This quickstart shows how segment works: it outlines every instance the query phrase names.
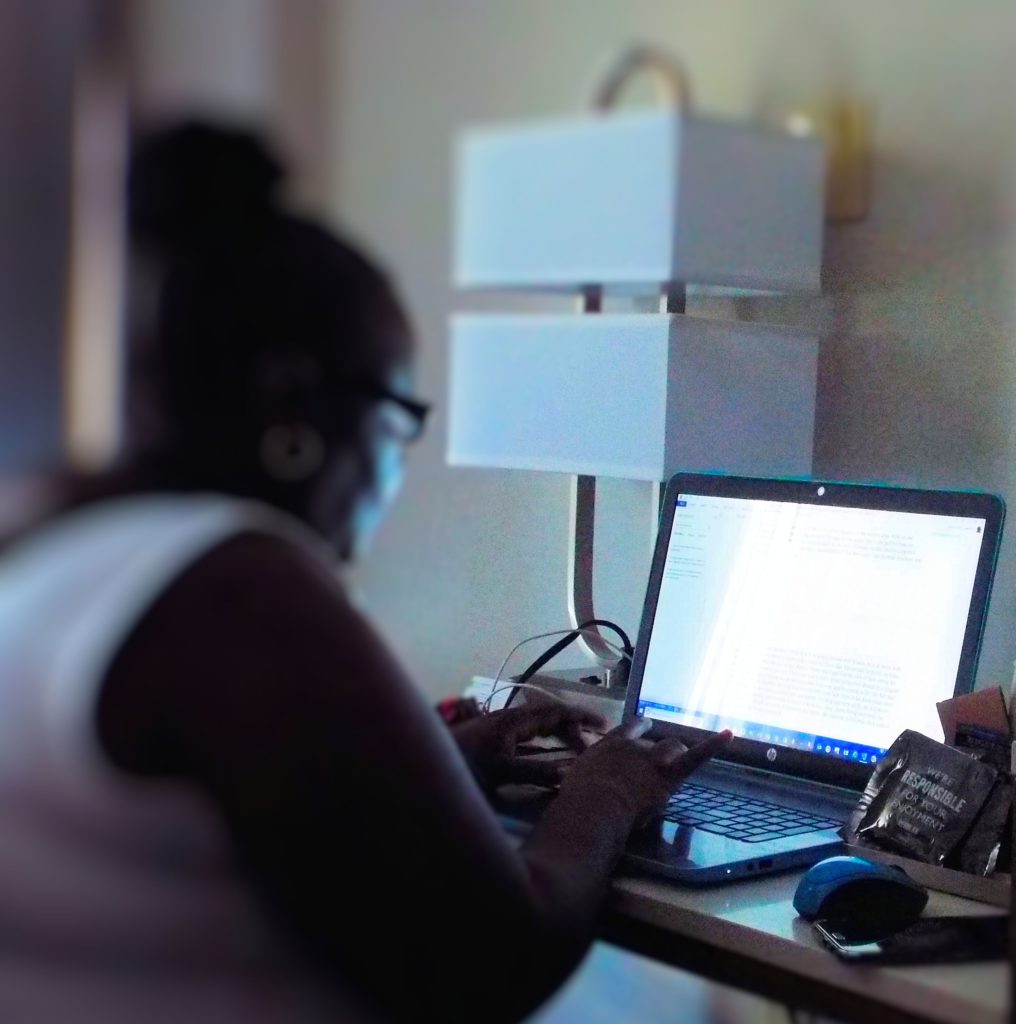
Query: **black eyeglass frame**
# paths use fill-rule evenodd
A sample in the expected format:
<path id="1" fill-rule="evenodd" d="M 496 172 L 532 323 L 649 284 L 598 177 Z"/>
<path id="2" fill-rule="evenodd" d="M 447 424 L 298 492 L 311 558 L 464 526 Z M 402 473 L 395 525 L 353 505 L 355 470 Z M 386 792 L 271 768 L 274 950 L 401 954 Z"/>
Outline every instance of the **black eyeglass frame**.
<path id="1" fill-rule="evenodd" d="M 410 442 L 418 440 L 423 434 L 432 405 L 421 400 L 398 393 L 386 386 L 375 382 L 368 382 L 359 389 L 366 395 L 379 400 L 392 402 L 408 413 L 415 423 L 415 427 L 412 434 L 406 440 Z"/>

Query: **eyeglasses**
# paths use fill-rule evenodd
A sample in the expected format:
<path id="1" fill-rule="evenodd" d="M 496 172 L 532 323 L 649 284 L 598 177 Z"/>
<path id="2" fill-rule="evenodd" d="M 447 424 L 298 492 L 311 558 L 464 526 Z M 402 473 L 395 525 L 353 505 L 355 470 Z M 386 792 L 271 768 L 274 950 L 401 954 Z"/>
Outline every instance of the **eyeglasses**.
<path id="1" fill-rule="evenodd" d="M 400 394 L 381 384 L 371 382 L 364 386 L 363 390 L 369 396 L 391 404 L 399 411 L 399 415 L 390 421 L 393 432 L 403 443 L 413 443 L 422 436 L 431 407 L 429 403 Z"/>

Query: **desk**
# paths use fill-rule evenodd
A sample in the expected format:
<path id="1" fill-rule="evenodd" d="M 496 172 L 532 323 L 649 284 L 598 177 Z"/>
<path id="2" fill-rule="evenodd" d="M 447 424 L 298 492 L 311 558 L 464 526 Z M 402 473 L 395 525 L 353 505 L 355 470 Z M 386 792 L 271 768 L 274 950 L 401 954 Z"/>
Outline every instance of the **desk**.
<path id="1" fill-rule="evenodd" d="M 799 918 L 791 905 L 800 871 L 725 886 L 702 889 L 676 886 L 644 878 L 620 877 L 614 884 L 600 936 L 605 941 L 729 985 L 799 1008 L 826 1014 L 838 1020 L 870 1024 L 882 1022 L 933 1022 L 937 1024 L 1001 1024 L 1008 1021 L 1009 968 L 1007 963 L 895 968 L 860 967 L 839 961 L 823 947 L 808 923 Z M 999 913 L 997 908 L 932 891 L 926 915 Z"/>
<path id="2" fill-rule="evenodd" d="M 798 871 L 727 885 L 705 888 L 681 887 L 654 879 L 622 877 L 615 881 L 599 938 L 613 944 L 705 977 L 785 1004 L 822 1013 L 837 1020 L 871 1024 L 906 1022 L 940 1024 L 1009 1024 L 1009 965 L 1003 962 L 968 965 L 888 968 L 862 967 L 841 962 L 822 945 L 809 924 L 798 917 L 791 902 L 802 872 Z M 568 691 L 567 697 L 617 721 L 621 717 L 618 703 L 583 686 L 551 676 L 540 676 L 541 685 Z M 999 908 L 932 890 L 925 914 L 932 916 L 954 914 L 999 914 Z"/>

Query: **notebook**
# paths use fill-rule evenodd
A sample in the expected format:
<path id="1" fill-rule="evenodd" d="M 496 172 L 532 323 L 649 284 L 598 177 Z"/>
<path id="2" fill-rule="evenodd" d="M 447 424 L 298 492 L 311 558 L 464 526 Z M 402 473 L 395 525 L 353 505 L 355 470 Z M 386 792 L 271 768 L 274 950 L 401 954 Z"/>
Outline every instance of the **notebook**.
<path id="1" fill-rule="evenodd" d="M 869 774 L 900 731 L 910 728 L 942 740 L 935 703 L 972 688 L 1005 509 L 997 496 L 827 482 L 679 474 L 667 486 L 624 714 L 653 719 L 652 735 L 693 741 L 728 727 L 735 737 L 721 759 L 698 771 L 672 800 L 661 822 L 631 840 L 628 863 L 683 882 L 711 883 L 808 865 L 838 851 L 838 830 L 857 800 Z"/>

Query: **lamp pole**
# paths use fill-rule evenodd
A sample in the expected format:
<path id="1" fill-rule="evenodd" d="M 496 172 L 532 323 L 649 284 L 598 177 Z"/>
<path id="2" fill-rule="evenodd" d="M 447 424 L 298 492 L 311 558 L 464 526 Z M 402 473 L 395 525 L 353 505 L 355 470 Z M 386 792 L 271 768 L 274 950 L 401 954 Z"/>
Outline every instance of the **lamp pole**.
<path id="1" fill-rule="evenodd" d="M 575 628 L 596 618 L 593 593 L 596 490 L 596 477 L 587 475 L 576 475 L 571 478 L 568 573 L 568 610 L 570 625 Z M 684 314 L 686 307 L 686 290 L 684 284 L 667 284 L 660 291 L 659 309 L 662 314 Z M 594 659 L 605 664 L 613 664 L 617 656 L 600 639 L 598 632 L 590 630 L 579 635 L 578 643 Z M 583 289 L 579 301 L 581 314 L 593 315 L 603 312 L 603 289 L 599 286 L 588 286 Z M 662 491 L 662 482 L 653 482 L 651 486 L 650 531 L 651 543 L 655 541 Z"/>

